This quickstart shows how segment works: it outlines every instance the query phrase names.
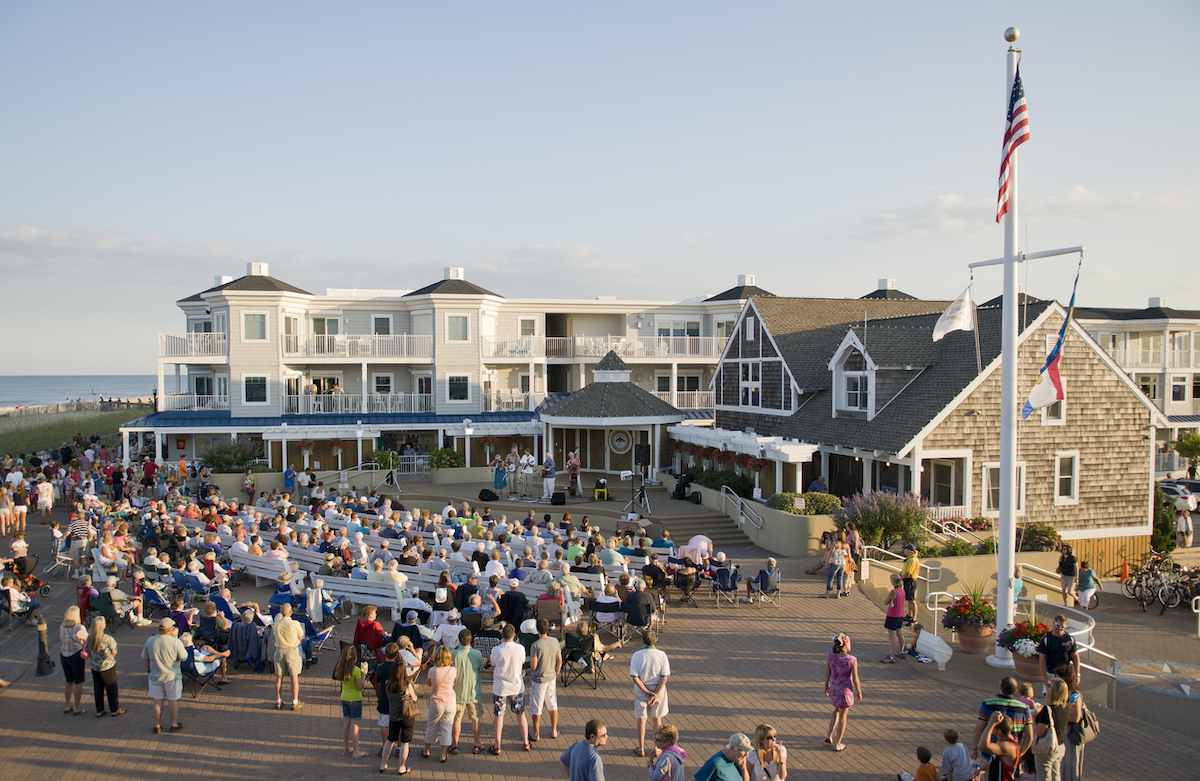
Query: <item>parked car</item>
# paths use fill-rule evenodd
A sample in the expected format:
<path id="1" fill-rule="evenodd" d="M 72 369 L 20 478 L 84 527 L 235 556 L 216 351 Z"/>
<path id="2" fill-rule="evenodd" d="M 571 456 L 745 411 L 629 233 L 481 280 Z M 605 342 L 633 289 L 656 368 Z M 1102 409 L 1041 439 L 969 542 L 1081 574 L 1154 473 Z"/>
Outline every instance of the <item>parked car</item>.
<path id="1" fill-rule="evenodd" d="M 1195 511 L 1197 507 L 1197 499 L 1190 489 L 1181 483 L 1195 483 L 1198 481 L 1188 481 L 1174 480 L 1172 481 L 1163 481 L 1158 484 L 1167 496 L 1168 503 L 1172 505 L 1177 509 L 1182 509 L 1181 501 L 1185 502 L 1190 511 Z"/>

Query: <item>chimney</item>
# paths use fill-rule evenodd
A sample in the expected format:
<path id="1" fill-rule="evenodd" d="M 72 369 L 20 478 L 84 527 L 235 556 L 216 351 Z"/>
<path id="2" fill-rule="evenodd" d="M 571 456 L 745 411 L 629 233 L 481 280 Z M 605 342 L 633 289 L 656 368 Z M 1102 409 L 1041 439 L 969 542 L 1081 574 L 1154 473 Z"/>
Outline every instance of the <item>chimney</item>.
<path id="1" fill-rule="evenodd" d="M 214 277 L 214 285 L 219 286 L 227 284 L 233 281 L 233 277 L 228 275 L 218 275 Z"/>
<path id="2" fill-rule="evenodd" d="M 897 289 L 895 279 L 889 278 L 882 278 L 878 280 L 877 289 L 882 291 L 893 290 Z"/>
<path id="3" fill-rule="evenodd" d="M 446 267 L 444 271 L 444 279 L 449 280 L 465 280 L 465 275 L 464 268 L 460 267 Z"/>
<path id="4" fill-rule="evenodd" d="M 269 264 L 261 262 L 249 262 L 247 265 L 247 276 L 269 276 Z"/>
<path id="5" fill-rule="evenodd" d="M 737 278 L 737 283 L 738 287 L 755 286 L 755 275 L 751 274 L 739 274 Z"/>
<path id="6" fill-rule="evenodd" d="M 1162 297 L 1150 297 L 1148 304 L 1149 308 L 1163 308 L 1167 307 L 1167 299 Z"/>

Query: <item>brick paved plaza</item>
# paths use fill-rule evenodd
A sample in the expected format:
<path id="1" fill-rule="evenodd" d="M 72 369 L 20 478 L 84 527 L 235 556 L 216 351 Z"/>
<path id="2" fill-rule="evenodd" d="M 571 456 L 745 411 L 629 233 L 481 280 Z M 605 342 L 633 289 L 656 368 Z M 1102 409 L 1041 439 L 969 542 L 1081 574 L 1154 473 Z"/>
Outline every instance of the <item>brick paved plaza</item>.
<path id="1" fill-rule="evenodd" d="M 679 728 L 690 774 L 736 730 L 751 734 L 759 723 L 773 723 L 789 751 L 792 779 L 879 779 L 914 769 L 914 747 L 923 743 L 940 756 L 942 730 L 950 725 L 969 738 L 978 704 L 1003 673 L 986 667 L 979 657 L 956 656 L 945 674 L 911 660 L 891 666 L 877 663 L 887 650 L 881 611 L 859 590 L 842 600 L 822 600 L 823 580 L 802 574 L 807 561 L 784 558 L 785 594 L 779 609 L 754 605 L 715 609 L 710 598 L 700 598 L 698 607 L 672 608 L 659 646 L 669 654 L 674 674 L 669 685 L 672 722 Z M 0 640 L 0 675 L 15 682 L 0 693 L 0 757 L 7 777 L 32 781 L 113 778 L 187 777 L 308 779 L 376 777 L 378 730 L 372 717 L 362 720 L 363 743 L 372 757 L 355 761 L 341 756 L 339 690 L 330 677 L 336 654 L 327 651 L 302 677 L 302 712 L 274 711 L 273 678 L 239 669 L 230 685 L 181 702 L 181 733 L 154 735 L 139 651 L 152 628 L 117 631 L 123 717 L 94 718 L 90 678 L 85 685 L 85 716 L 62 715 L 62 676 L 35 678 L 36 631 L 19 626 Z M 577 738 L 588 718 L 603 717 L 610 725 L 610 740 L 603 754 L 609 779 L 645 779 L 645 761 L 631 755 L 635 734 L 627 647 L 606 668 L 608 680 L 595 692 L 581 683 L 559 691 L 561 737 L 551 741 L 547 728 L 530 753 L 522 753 L 516 725 L 509 719 L 502 757 L 459 755 L 443 765 L 412 755 L 414 778 L 528 779 L 561 778 L 558 754 Z M 1134 713 L 1099 711 L 1104 734 L 1087 748 L 1087 779 L 1195 778 L 1200 760 L 1200 701 L 1120 689 L 1117 697 Z M 1109 593 L 1099 613 L 1101 646 L 1123 658 L 1148 658 L 1200 664 L 1200 642 L 1191 613 L 1163 616 L 1130 612 L 1133 603 Z M 836 631 L 849 632 L 859 659 L 864 698 L 851 712 L 844 753 L 834 753 L 822 744 L 832 708 L 823 694 L 824 658 Z M 51 637 L 74 592 L 60 577 L 48 602 Z M 766 553 L 754 547 L 726 551 L 755 572 Z M 247 585 L 234 592 L 238 600 L 267 599 L 267 591 Z M 29 536 L 34 550 L 44 550 L 46 531 L 35 522 Z M 369 693 L 364 712 L 373 717 L 373 697 Z M 484 746 L 492 743 L 485 723 Z M 420 741 L 424 716 L 416 724 Z"/>

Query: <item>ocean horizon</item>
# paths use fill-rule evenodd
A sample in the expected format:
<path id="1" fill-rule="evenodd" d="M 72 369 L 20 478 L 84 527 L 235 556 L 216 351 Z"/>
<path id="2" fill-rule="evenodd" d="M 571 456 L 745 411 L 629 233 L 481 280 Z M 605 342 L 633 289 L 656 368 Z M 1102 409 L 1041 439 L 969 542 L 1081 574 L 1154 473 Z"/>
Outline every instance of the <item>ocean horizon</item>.
<path id="1" fill-rule="evenodd" d="M 152 397 L 157 387 L 157 375 L 0 375 L 0 412 L 18 407 L 48 405 L 82 400 L 88 402 L 112 398 L 124 399 Z"/>

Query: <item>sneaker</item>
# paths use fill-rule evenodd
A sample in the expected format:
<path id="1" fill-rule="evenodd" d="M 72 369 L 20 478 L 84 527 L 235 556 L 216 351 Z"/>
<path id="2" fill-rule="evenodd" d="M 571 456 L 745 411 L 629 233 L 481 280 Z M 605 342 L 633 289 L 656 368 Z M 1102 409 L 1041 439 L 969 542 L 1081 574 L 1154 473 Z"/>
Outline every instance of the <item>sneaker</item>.
<path id="1" fill-rule="evenodd" d="M 881 663 L 890 664 L 895 661 L 894 656 L 888 655 L 880 660 Z"/>
<path id="2" fill-rule="evenodd" d="M 744 597 L 739 600 L 742 603 L 753 603 L 753 599 L 748 597 Z"/>

